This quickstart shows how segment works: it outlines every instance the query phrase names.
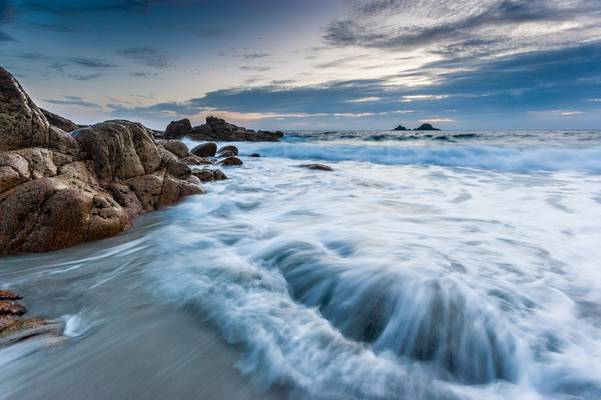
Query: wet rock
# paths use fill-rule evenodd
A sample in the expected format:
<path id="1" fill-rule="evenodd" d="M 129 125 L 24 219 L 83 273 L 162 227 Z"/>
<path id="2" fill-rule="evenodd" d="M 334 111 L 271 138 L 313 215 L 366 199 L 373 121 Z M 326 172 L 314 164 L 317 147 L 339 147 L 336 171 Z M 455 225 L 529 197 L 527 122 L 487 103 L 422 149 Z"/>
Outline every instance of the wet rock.
<path id="1" fill-rule="evenodd" d="M 13 76 L 7 71 L 0 67 L 0 151 L 13 150 L 31 147 L 41 147 L 48 148 L 49 124 L 42 113 L 29 97 Z"/>
<path id="2" fill-rule="evenodd" d="M 193 169 L 192 174 L 202 182 L 205 182 L 214 180 L 214 175 L 213 171 L 205 169 L 201 169 L 203 170 L 194 170 Z"/>
<path id="3" fill-rule="evenodd" d="M 221 156 L 222 155 L 225 153 L 231 153 L 231 155 L 236 156 L 239 154 L 239 151 L 237 147 L 232 145 L 227 145 L 229 146 L 225 146 L 218 149 L 217 154 L 218 152 Z"/>
<path id="4" fill-rule="evenodd" d="M 24 306 L 17 302 L 8 300 L 0 300 L 0 315 L 15 315 L 19 316 L 24 314 L 28 311 Z"/>
<path id="5" fill-rule="evenodd" d="M 51 126 L 53 126 L 58 128 L 65 132 L 70 132 L 75 130 L 79 128 L 79 126 L 70 120 L 59 115 L 53 113 L 44 109 L 39 109 L 43 114 Z"/>
<path id="6" fill-rule="evenodd" d="M 299 166 L 301 167 L 314 170 L 328 171 L 332 171 L 335 170 L 331 167 L 323 164 L 304 164 Z"/>
<path id="7" fill-rule="evenodd" d="M 239 158 L 234 156 L 230 156 L 220 161 L 218 164 L 225 166 L 239 166 L 243 164 L 243 163 Z"/>
<path id="8" fill-rule="evenodd" d="M 211 165 L 215 163 L 211 160 L 206 158 L 200 157 L 194 155 L 190 155 L 186 157 L 181 159 L 181 161 L 189 165 Z"/>
<path id="9" fill-rule="evenodd" d="M 166 140 L 161 143 L 165 149 L 169 151 L 178 157 L 183 158 L 189 155 L 189 152 L 187 147 L 182 141 L 178 140 Z"/>
<path id="10" fill-rule="evenodd" d="M 233 157 L 237 156 L 237 152 L 231 151 L 225 151 L 219 154 L 219 158 Z"/>
<path id="11" fill-rule="evenodd" d="M 0 290 L 0 300 L 18 300 L 22 298 L 21 296 L 14 292 L 10 290 Z"/>
<path id="12" fill-rule="evenodd" d="M 213 170 L 213 174 L 214 180 L 223 180 L 228 179 L 225 173 L 218 169 L 214 169 L 216 170 Z"/>
<path id="13" fill-rule="evenodd" d="M 197 146 L 192 149 L 191 153 L 199 157 L 213 157 L 216 155 L 217 149 L 217 145 L 212 142 L 208 142 L 210 143 L 205 143 Z"/>
<path id="14" fill-rule="evenodd" d="M 168 125 L 166 129 L 164 134 L 165 138 L 181 138 L 191 133 L 192 127 L 191 123 L 189 119 L 183 119 L 176 121 L 171 121 Z"/>
<path id="15" fill-rule="evenodd" d="M 256 153 L 253 153 L 249 155 L 249 157 L 253 157 L 257 158 L 261 157 L 260 154 Z"/>

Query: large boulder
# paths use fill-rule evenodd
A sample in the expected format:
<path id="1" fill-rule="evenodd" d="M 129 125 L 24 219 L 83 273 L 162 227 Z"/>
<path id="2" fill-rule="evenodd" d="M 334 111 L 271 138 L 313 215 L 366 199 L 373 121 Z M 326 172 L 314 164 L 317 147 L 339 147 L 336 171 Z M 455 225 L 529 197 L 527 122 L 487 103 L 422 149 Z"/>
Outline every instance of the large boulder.
<path id="1" fill-rule="evenodd" d="M 7 71 L 0 67 L 0 151 L 13 150 L 28 147 L 48 147 L 49 135 L 49 123 L 39 109 L 33 102 L 13 76 Z"/>
<path id="2" fill-rule="evenodd" d="M 0 255 L 53 250 L 115 235 L 129 228 L 136 215 L 172 204 L 189 195 L 204 193 L 197 179 L 191 179 L 191 170 L 178 156 L 156 143 L 151 133 L 142 124 L 121 120 L 109 121 L 77 129 L 70 134 L 54 124 L 50 126 L 46 118 L 9 73 L 0 68 L 0 216 Z"/>
<path id="3" fill-rule="evenodd" d="M 431 124 L 427 123 L 423 123 L 423 124 L 418 127 L 419 128 L 413 129 L 416 131 L 440 131 L 440 129 L 433 127 Z"/>
<path id="4" fill-rule="evenodd" d="M 209 142 L 210 143 L 205 143 L 197 146 L 192 149 L 191 152 L 194 155 L 198 157 L 214 157 L 216 154 L 217 150 L 217 146 L 215 143 Z"/>
<path id="5" fill-rule="evenodd" d="M 171 121 L 168 125 L 166 129 L 164 134 L 165 138 L 180 138 L 187 135 L 192 131 L 192 127 L 191 123 L 189 119 L 184 119 L 176 121 Z"/>
<path id="6" fill-rule="evenodd" d="M 185 143 L 179 140 L 165 140 L 161 142 L 161 143 L 164 148 L 178 157 L 183 158 L 188 156 L 189 152 L 187 147 Z"/>

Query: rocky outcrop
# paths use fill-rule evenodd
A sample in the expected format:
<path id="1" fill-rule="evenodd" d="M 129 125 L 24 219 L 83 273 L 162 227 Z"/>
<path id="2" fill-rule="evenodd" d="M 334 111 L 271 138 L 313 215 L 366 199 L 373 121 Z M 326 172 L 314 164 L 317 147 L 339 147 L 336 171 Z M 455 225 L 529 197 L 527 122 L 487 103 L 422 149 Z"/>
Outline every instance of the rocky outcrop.
<path id="1" fill-rule="evenodd" d="M 404 126 L 402 125 L 398 125 L 395 129 L 394 127 L 394 131 L 405 131 L 409 130 Z"/>
<path id="2" fill-rule="evenodd" d="M 70 132 L 75 130 L 81 127 L 68 119 L 53 113 L 44 109 L 40 109 L 40 110 L 46 118 L 50 125 L 54 126 L 61 129 L 65 132 Z"/>
<path id="3" fill-rule="evenodd" d="M 206 123 L 200 126 L 192 127 L 190 121 L 186 119 L 171 122 L 167 127 L 164 134 L 164 139 L 175 138 L 189 137 L 195 140 L 228 141 L 251 141 L 255 142 L 264 141 L 279 141 L 283 136 L 283 132 L 256 131 L 231 124 L 222 119 L 211 116 L 206 118 Z"/>
<path id="4" fill-rule="evenodd" d="M 416 131 L 439 131 L 440 129 L 433 127 L 431 124 L 427 123 L 423 123 L 423 124 L 418 127 L 419 128 L 413 129 Z"/>
<path id="5" fill-rule="evenodd" d="M 0 216 L 0 255 L 53 250 L 115 235 L 131 227 L 134 216 L 172 204 L 184 197 L 204 192 L 196 179 L 190 179 L 191 171 L 180 155 L 189 153 L 179 144 L 171 144 L 166 148 L 156 142 L 151 133 L 141 124 L 122 120 L 109 121 L 74 130 L 71 134 L 52 124 L 30 99 L 16 80 L 5 70 L 0 67 Z"/>
<path id="6" fill-rule="evenodd" d="M 64 324 L 58 321 L 50 321 L 35 317 L 31 318 L 22 318 L 23 315 L 27 313 L 27 308 L 17 301 L 21 299 L 21 296 L 9 290 L 0 290 L 0 348 L 4 346 L 27 340 L 46 338 L 58 338 L 63 334 Z"/>

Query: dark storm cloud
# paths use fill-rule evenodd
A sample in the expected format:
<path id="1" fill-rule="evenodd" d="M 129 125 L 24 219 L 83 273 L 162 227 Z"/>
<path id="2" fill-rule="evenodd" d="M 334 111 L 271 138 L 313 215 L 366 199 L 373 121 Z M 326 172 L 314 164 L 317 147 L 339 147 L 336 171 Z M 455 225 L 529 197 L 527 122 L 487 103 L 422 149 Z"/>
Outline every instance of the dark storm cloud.
<path id="1" fill-rule="evenodd" d="M 117 51 L 118 54 L 131 60 L 137 64 L 158 69 L 166 69 L 174 67 L 177 57 L 165 51 L 150 47 L 131 47 L 133 48 L 122 49 Z"/>

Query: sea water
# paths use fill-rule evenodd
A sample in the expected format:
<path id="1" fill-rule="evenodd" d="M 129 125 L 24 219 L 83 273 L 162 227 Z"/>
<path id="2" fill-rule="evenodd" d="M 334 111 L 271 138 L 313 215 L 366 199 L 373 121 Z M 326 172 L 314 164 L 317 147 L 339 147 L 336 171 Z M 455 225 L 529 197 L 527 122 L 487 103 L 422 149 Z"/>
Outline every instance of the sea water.
<path id="1" fill-rule="evenodd" d="M 32 311 L 67 321 L 69 342 L 49 349 L 18 346 L 0 350 L 0 398 L 167 398 L 459 399 L 601 399 L 601 132 L 550 132 L 289 132 L 282 143 L 237 143 L 244 166 L 224 169 L 229 180 L 204 184 L 208 193 L 138 219 L 133 230 L 117 237 L 47 254 L 10 257 L 0 260 L 0 283 L 23 293 Z M 299 166 L 313 161 L 330 165 L 335 171 L 310 170 Z"/>

